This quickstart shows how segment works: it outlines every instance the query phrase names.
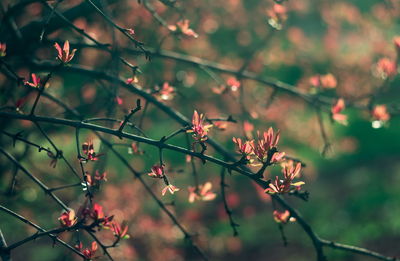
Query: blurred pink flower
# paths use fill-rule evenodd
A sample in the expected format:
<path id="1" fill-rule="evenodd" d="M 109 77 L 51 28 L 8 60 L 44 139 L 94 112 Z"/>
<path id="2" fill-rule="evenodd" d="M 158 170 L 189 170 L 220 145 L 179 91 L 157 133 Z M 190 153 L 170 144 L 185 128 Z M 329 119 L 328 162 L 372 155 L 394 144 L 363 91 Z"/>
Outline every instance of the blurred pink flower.
<path id="1" fill-rule="evenodd" d="M 387 111 L 387 109 L 386 105 L 378 105 L 374 107 L 372 111 L 372 116 L 374 120 L 376 120 L 384 122 L 388 121 L 390 119 L 390 115 Z"/>
<path id="2" fill-rule="evenodd" d="M 332 115 L 332 119 L 343 125 L 347 125 L 347 115 L 341 114 L 341 113 L 345 108 L 345 103 L 343 98 L 341 98 L 332 106 L 331 111 Z"/>
<path id="3" fill-rule="evenodd" d="M 189 202 L 192 203 L 196 200 L 209 201 L 210 201 L 216 198 L 217 194 L 211 191 L 212 187 L 212 186 L 211 182 L 207 182 L 203 185 L 199 185 L 199 186 L 196 190 L 196 187 L 188 187 L 189 195 Z"/>
<path id="4" fill-rule="evenodd" d="M 181 33 L 185 35 L 190 36 L 196 38 L 198 37 L 198 34 L 194 32 L 190 27 L 189 29 L 189 23 L 190 23 L 188 19 L 184 19 L 176 23 L 176 25 L 169 25 L 168 28 L 171 31 Z"/>
<path id="5" fill-rule="evenodd" d="M 391 60 L 388 58 L 381 58 L 377 63 L 376 67 L 378 75 L 382 78 L 384 79 L 392 77 L 396 75 L 397 73 L 397 66 L 396 62 Z"/>
<path id="6" fill-rule="evenodd" d="M 0 57 L 2 57 L 6 56 L 6 43 L 0 43 Z"/>

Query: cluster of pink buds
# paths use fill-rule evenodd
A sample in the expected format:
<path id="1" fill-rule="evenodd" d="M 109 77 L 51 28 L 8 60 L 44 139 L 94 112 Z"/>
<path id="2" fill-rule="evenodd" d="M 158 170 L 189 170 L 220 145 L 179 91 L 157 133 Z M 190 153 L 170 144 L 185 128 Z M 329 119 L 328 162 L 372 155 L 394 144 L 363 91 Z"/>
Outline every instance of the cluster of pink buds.
<path id="1" fill-rule="evenodd" d="M 276 176 L 275 180 L 269 184 L 269 188 L 268 188 L 264 191 L 269 194 L 281 194 L 290 192 L 294 186 L 297 190 L 298 189 L 305 183 L 301 181 L 293 183 L 294 178 L 300 173 L 301 169 L 301 163 L 297 163 L 296 166 L 286 166 L 282 169 L 284 178 L 283 180 L 280 179 Z"/>
<path id="2" fill-rule="evenodd" d="M 152 166 L 151 171 L 152 172 L 148 173 L 148 176 L 154 178 L 163 179 L 165 183 L 166 186 L 162 189 L 162 196 L 164 196 L 168 190 L 171 194 L 173 194 L 180 190 L 180 189 L 173 185 L 169 183 L 169 182 L 165 173 L 164 165 L 157 165 L 157 164 Z"/>
<path id="3" fill-rule="evenodd" d="M 56 49 L 58 53 L 58 57 L 57 57 L 61 62 L 65 64 L 71 61 L 75 55 L 76 49 L 73 49 L 71 52 L 69 42 L 67 39 L 64 43 L 63 48 L 57 43 L 53 44 Z"/>
<path id="4" fill-rule="evenodd" d="M 191 133 L 193 133 L 193 137 L 198 141 L 201 142 L 205 142 L 203 141 L 207 140 L 207 136 L 209 129 L 214 125 L 210 124 L 204 124 L 205 116 L 202 114 L 199 115 L 197 111 L 195 109 L 192 119 L 192 125 L 191 129 L 186 132 Z"/>
<path id="5" fill-rule="evenodd" d="M 237 145 L 238 151 L 240 153 L 248 160 L 252 163 L 251 157 L 254 156 L 260 162 L 264 164 L 266 160 L 270 161 L 267 163 L 276 163 L 282 160 L 285 156 L 285 152 L 278 152 L 277 147 L 280 137 L 279 131 L 275 134 L 273 129 L 269 128 L 267 132 L 263 132 L 261 135 L 260 132 L 256 132 L 258 137 L 256 141 L 255 140 L 251 140 L 243 142 L 241 138 L 233 138 L 233 142 Z"/>
<path id="6" fill-rule="evenodd" d="M 155 178 L 164 178 L 164 166 L 162 165 L 154 165 L 153 167 L 152 165 L 151 171 L 152 172 L 148 173 L 148 176 Z"/>
<path id="7" fill-rule="evenodd" d="M 233 142 L 237 145 L 238 149 L 239 154 L 240 153 L 248 159 L 250 159 L 250 155 L 253 153 L 254 141 L 255 140 L 247 141 L 243 142 L 241 138 L 239 138 L 233 137 Z"/>
<path id="8" fill-rule="evenodd" d="M 102 227 L 110 227 L 111 223 L 112 219 L 113 221 L 114 216 L 106 216 L 101 205 L 94 203 L 91 208 L 89 207 L 83 207 L 80 211 L 83 220 L 88 218 L 92 219 L 95 224 Z"/>
<path id="9" fill-rule="evenodd" d="M 280 138 L 280 134 L 279 130 L 275 135 L 272 128 L 269 128 L 267 132 L 263 132 L 263 135 L 260 135 L 259 131 L 257 134 L 258 138 L 257 142 L 253 142 L 253 151 L 256 156 L 260 162 L 263 162 L 266 157 L 267 157 L 269 153 L 268 152 L 275 148 L 276 149 L 278 143 Z M 282 153 L 275 152 L 272 158 L 276 159 L 281 158 L 285 155 L 282 151 Z M 270 163 L 274 163 L 273 159 Z M 275 155 L 277 153 L 279 154 Z"/>
<path id="10" fill-rule="evenodd" d="M 90 248 L 83 248 L 83 246 L 82 242 L 75 246 L 75 250 L 76 249 L 84 255 L 87 260 L 92 260 L 95 256 L 96 252 L 98 248 L 97 242 L 93 241 Z"/>
<path id="11" fill-rule="evenodd" d="M 117 239 L 118 240 L 123 239 L 127 239 L 130 237 L 127 233 L 128 231 L 128 227 L 126 223 L 127 222 L 122 222 L 121 226 L 118 222 L 114 221 L 111 223 L 111 227 L 110 227 L 114 234 L 114 235 Z"/>
<path id="12" fill-rule="evenodd" d="M 77 218 L 74 210 L 72 209 L 71 209 L 67 211 L 64 211 L 58 219 L 59 220 L 62 227 L 70 227 L 74 226 L 77 222 Z"/>

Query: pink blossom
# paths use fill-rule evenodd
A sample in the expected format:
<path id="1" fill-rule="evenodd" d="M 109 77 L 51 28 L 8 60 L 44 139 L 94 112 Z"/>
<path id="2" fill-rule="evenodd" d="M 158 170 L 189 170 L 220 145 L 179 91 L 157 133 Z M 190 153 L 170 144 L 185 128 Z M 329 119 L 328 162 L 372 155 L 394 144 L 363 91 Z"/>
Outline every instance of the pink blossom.
<path id="1" fill-rule="evenodd" d="M 67 63 L 71 61 L 75 54 L 76 50 L 77 49 L 73 49 L 70 53 L 70 47 L 69 42 L 70 41 L 66 40 L 62 49 L 58 43 L 55 43 L 54 46 L 56 49 L 58 53 L 58 57 L 57 58 L 64 63 Z"/>

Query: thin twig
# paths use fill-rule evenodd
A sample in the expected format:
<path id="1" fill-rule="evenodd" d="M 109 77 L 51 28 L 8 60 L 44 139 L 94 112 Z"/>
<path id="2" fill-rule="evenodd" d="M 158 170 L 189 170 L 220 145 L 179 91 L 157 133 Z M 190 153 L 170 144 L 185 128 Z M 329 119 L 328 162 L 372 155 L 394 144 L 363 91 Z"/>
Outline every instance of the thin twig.
<path id="1" fill-rule="evenodd" d="M 124 120 L 121 124 L 118 130 L 120 132 L 124 131 L 123 130 L 123 129 L 132 116 L 142 108 L 141 104 L 140 99 L 137 99 L 136 106 L 136 108 L 131 110 L 129 114 L 125 116 Z"/>
<path id="2" fill-rule="evenodd" d="M 221 196 L 223 201 L 225 212 L 227 213 L 231 227 L 233 232 L 233 236 L 238 236 L 239 234 L 237 228 L 239 225 L 234 221 L 233 216 L 232 210 L 230 209 L 227 201 L 225 193 L 225 189 L 227 186 L 225 182 L 225 168 L 222 168 L 220 174 L 221 179 L 220 180 Z"/>

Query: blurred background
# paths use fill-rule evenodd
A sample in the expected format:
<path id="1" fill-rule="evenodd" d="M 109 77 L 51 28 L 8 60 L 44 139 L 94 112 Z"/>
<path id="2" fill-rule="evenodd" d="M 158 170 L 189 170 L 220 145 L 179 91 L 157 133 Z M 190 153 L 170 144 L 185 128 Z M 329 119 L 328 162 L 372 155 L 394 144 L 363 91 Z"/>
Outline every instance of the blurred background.
<path id="1" fill-rule="evenodd" d="M 280 150 L 305 163 L 300 179 L 306 183 L 302 188 L 310 193 L 308 202 L 287 195 L 287 200 L 300 211 L 318 235 L 325 239 L 368 248 L 388 256 L 399 256 L 400 231 L 400 159 L 399 114 L 400 83 L 396 66 L 398 48 L 393 40 L 400 32 L 400 4 L 397 0 L 330 1 L 326 0 L 252 1 L 229 0 L 197 1 L 144 0 L 140 1 L 102 0 L 93 2 L 123 30 L 133 29 L 128 33 L 154 54 L 148 60 L 132 41 L 109 23 L 85 1 L 70 0 L 66 1 L 3 1 L 0 42 L 7 42 L 7 55 L 3 59 L 28 81 L 32 72 L 45 77 L 49 70 L 37 64 L 41 62 L 56 62 L 55 42 L 62 43 L 66 40 L 77 50 L 70 67 L 80 65 L 137 83 L 146 92 L 190 119 L 195 109 L 211 119 L 233 117 L 238 123 L 220 122 L 210 130 L 209 136 L 235 154 L 236 149 L 231 137 L 256 137 L 256 131 L 265 131 L 271 126 L 281 131 Z M 146 175 L 159 159 L 158 150 L 150 146 L 103 135 L 144 177 L 153 190 L 194 236 L 194 240 L 212 260 L 315 260 L 315 255 L 311 240 L 295 222 L 283 225 L 288 244 L 284 246 L 279 228 L 272 215 L 274 207 L 269 197 L 247 178 L 236 173 L 226 174 L 226 198 L 240 235 L 234 238 L 221 196 L 220 183 L 221 167 L 193 160 L 200 184 L 210 181 L 217 196 L 214 200 L 189 203 L 188 186 L 194 186 L 192 165 L 184 155 L 165 150 L 164 157 L 168 177 L 181 191 L 161 197 L 163 183 Z M 107 179 L 95 193 L 95 201 L 102 205 L 106 213 L 128 222 L 130 239 L 121 241 L 120 246 L 109 251 L 116 260 L 198 260 L 182 235 L 129 171 L 91 131 L 81 130 L 80 141 L 93 140 L 96 152 L 105 153 L 98 161 L 84 164 L 88 172 L 107 172 Z M 107 81 L 96 76 L 77 73 L 67 67 L 54 73 L 45 91 L 61 100 L 86 118 L 104 117 L 121 119 L 135 106 L 138 96 L 121 87 L 116 81 Z M 57 227 L 61 209 L 5 157 L 0 155 L 0 203 L 47 229 Z M 59 161 L 55 168 L 49 166 L 51 160 L 47 154 L 18 141 L 13 145 L 13 139 L 3 133 L 22 133 L 23 137 L 47 148 L 53 147 L 31 122 L 1 119 L 0 145 L 50 188 L 77 182 L 64 162 Z M 127 127 L 125 131 L 158 139 L 180 129 L 180 125 L 152 104 L 141 101 L 146 108 L 133 116 L 131 121 L 143 131 Z M 13 260 L 76 260 L 75 256 L 46 237 L 26 244 L 13 252 Z M 2 108 L 13 107 L 22 98 L 27 97 L 17 111 L 28 114 L 36 94 L 24 85 L 12 82 L 3 71 L 0 75 L 0 100 Z M 42 128 L 77 170 L 75 129 L 58 125 L 41 124 Z M 11 216 L 0 212 L 0 228 L 9 244 L 37 232 Z M 36 111 L 38 115 L 76 119 L 72 114 L 48 99 L 42 97 Z M 55 192 L 63 201 L 76 210 L 85 201 L 81 185 Z M 277 91 L 260 81 L 273 79 L 286 83 L 297 92 L 325 99 L 327 103 L 306 102 L 303 98 L 284 91 Z M 331 120 L 331 107 L 339 97 L 346 99 L 347 126 Z M 326 248 L 327 260 L 374 260 L 366 257 Z M 99 47 L 53 14 L 49 6 L 64 14 L 74 26 L 81 29 L 100 43 L 108 43 L 111 47 Z M 64 233 L 60 237 L 73 245 L 78 238 L 89 245 L 90 240 L 84 233 Z M 385 105 L 390 116 L 383 121 L 371 113 L 375 105 Z M 281 173 L 281 167 L 277 165 L 267 168 L 266 178 L 274 178 Z M 186 135 L 179 135 L 170 140 L 171 144 L 187 147 Z M 100 239 L 112 244 L 113 236 L 109 231 L 100 231 Z M 235 75 L 237 71 L 253 72 L 258 81 Z M 115 128 L 120 124 L 101 121 L 93 123 Z M 223 159 L 215 150 L 208 146 L 207 154 Z M 133 66 L 122 64 L 119 55 Z M 107 260 L 98 250 L 99 260 Z M 10 20 L 17 29 L 11 31 Z M 165 83 L 173 89 L 166 92 Z"/>

